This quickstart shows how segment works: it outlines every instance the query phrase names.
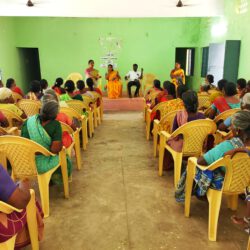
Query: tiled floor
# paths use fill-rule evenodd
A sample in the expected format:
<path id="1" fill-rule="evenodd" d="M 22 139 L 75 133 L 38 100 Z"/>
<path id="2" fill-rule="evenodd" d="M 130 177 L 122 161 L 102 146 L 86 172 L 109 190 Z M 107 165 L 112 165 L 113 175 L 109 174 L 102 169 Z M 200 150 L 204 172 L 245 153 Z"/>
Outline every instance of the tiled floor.
<path id="1" fill-rule="evenodd" d="M 43 241 L 40 245 L 42 250 L 66 250 L 70 249 L 77 250 L 120 250 L 131 249 L 135 250 L 186 249 L 209 249 L 214 250 L 221 249 L 226 250 L 240 249 L 245 250 L 248 237 L 244 231 L 231 223 L 230 216 L 235 213 L 227 209 L 225 200 L 223 203 L 219 222 L 217 242 L 209 242 L 207 237 L 208 217 L 208 207 L 206 202 L 199 201 L 193 198 L 190 218 L 185 218 L 183 212 L 183 205 L 175 202 L 173 184 L 173 172 L 168 172 L 162 177 L 157 177 L 157 159 L 153 158 L 152 142 L 145 141 L 145 125 L 140 112 L 125 112 L 121 113 L 106 113 L 104 122 L 95 131 L 94 138 L 90 140 L 87 151 L 82 154 L 84 166 L 81 171 L 73 170 L 73 181 L 70 185 L 70 200 L 65 200 L 61 189 L 57 187 L 51 187 L 50 193 L 51 209 L 51 216 L 45 220 L 45 236 Z M 241 200 L 239 213 L 244 214 L 244 204 Z"/>

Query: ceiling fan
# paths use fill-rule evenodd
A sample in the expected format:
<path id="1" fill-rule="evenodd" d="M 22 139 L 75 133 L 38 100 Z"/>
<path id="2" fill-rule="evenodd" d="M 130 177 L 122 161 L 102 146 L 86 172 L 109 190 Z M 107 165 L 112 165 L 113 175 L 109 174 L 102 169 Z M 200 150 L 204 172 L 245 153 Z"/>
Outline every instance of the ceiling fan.
<path id="1" fill-rule="evenodd" d="M 25 4 L 29 7 L 35 6 L 34 5 L 31 0 L 28 0 L 27 4 Z"/>
<path id="2" fill-rule="evenodd" d="M 183 4 L 182 0 L 179 0 L 176 5 L 176 7 L 182 7 L 186 6 L 184 7 L 189 6 L 193 6 L 198 4 Z"/>

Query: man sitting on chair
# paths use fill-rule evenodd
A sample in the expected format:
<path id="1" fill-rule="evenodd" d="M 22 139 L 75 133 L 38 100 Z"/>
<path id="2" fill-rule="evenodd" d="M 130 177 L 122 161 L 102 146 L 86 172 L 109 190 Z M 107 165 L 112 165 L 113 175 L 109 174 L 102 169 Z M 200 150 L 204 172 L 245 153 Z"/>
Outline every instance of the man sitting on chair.
<path id="1" fill-rule="evenodd" d="M 132 98 L 131 89 L 132 86 L 136 86 L 136 90 L 134 96 L 134 97 L 138 97 L 139 96 L 139 92 L 141 85 L 139 79 L 140 81 L 143 77 L 143 69 L 141 69 L 141 72 L 137 72 L 138 66 L 137 64 L 133 64 L 133 70 L 128 72 L 129 73 L 125 76 L 125 80 L 129 80 L 128 84 L 127 85 L 129 97 Z"/>

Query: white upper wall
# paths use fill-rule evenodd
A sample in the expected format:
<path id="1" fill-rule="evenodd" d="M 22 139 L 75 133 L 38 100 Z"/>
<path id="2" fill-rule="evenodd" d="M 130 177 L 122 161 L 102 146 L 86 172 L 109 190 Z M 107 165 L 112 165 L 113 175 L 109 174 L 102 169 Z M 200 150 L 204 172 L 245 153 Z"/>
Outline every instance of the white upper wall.
<path id="1" fill-rule="evenodd" d="M 27 7 L 26 4 L 27 0 L 0 0 L 0 16 L 39 16 L 62 17 L 201 17 L 218 16 L 223 15 L 223 0 L 182 0 L 183 4 L 188 6 L 180 8 L 175 7 L 178 0 L 32 0 L 35 6 L 31 7 Z"/>

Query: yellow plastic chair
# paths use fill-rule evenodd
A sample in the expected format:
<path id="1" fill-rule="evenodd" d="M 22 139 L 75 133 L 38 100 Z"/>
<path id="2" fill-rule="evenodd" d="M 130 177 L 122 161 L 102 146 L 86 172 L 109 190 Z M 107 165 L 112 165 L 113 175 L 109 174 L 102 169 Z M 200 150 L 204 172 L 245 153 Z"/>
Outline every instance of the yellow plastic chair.
<path id="1" fill-rule="evenodd" d="M 12 92 L 12 96 L 14 100 L 15 103 L 19 102 L 18 101 L 23 99 L 23 97 L 19 94 L 15 92 Z"/>
<path id="2" fill-rule="evenodd" d="M 93 124 L 94 118 L 93 111 L 91 110 L 89 106 L 87 106 L 84 102 L 77 100 L 71 100 L 66 102 L 69 107 L 73 109 L 81 115 L 83 114 L 83 110 L 86 110 L 88 113 L 87 122 L 88 120 L 88 128 L 89 136 L 92 137 L 94 132 L 94 122 Z"/>
<path id="3" fill-rule="evenodd" d="M 226 172 L 222 190 L 208 189 L 207 196 L 209 204 L 209 214 L 208 237 L 210 241 L 216 241 L 217 235 L 217 230 L 219 215 L 221 204 L 222 198 L 222 194 L 226 194 L 228 197 L 228 207 L 233 210 L 237 210 L 238 200 L 238 194 L 244 193 L 245 189 L 250 183 L 250 159 L 247 153 L 236 153 L 232 159 L 228 156 L 221 158 L 209 166 L 201 166 L 197 164 L 197 158 L 191 156 L 188 161 L 186 182 L 185 191 L 185 216 L 188 217 L 190 216 L 190 208 L 193 180 L 195 176 L 196 167 L 202 170 L 214 170 L 219 167 L 223 166 L 226 168 Z"/>
<path id="4" fill-rule="evenodd" d="M 168 113 L 168 114 L 163 117 L 160 121 L 157 119 L 154 120 L 153 134 L 154 152 L 154 157 L 157 157 L 158 141 L 160 134 L 161 131 L 165 131 L 169 133 L 170 134 L 172 133 L 173 123 L 175 117 L 178 111 L 181 111 L 179 110 L 175 110 Z"/>
<path id="5" fill-rule="evenodd" d="M 99 123 L 101 124 L 101 123 L 103 119 L 104 108 L 103 103 L 103 99 L 101 95 L 95 91 L 91 92 L 95 98 L 96 102 L 98 99 L 100 103 L 100 105 L 101 106 L 97 107 L 98 117 L 101 117 L 99 118 L 98 119 Z"/>
<path id="6" fill-rule="evenodd" d="M 233 136 L 232 131 L 226 132 L 218 130 L 217 130 L 214 136 L 215 139 L 214 144 L 216 145 L 232 137 Z M 237 112 L 241 110 L 237 108 L 238 109 L 230 109 L 221 113 L 217 116 L 215 117 L 214 122 L 216 123 L 224 121 L 228 118 L 230 117 Z"/>
<path id="7" fill-rule="evenodd" d="M 141 97 L 143 97 L 142 83 L 142 79 L 139 79 L 140 84 L 139 95 Z M 125 83 L 126 81 L 127 95 L 128 96 L 129 96 L 128 89 L 127 87 L 130 80 L 126 80 Z M 136 87 L 137 86 L 132 86 L 131 88 L 132 90 L 132 87 Z"/>
<path id="8" fill-rule="evenodd" d="M 18 136 L 19 135 L 19 131 L 17 127 L 13 127 L 8 129 L 1 127 L 0 128 L 0 135 L 14 135 Z"/>
<path id="9" fill-rule="evenodd" d="M 9 127 L 7 128 L 11 128 L 15 126 L 15 122 L 17 122 L 21 124 L 24 122 L 24 119 L 23 119 L 15 113 L 7 109 L 0 109 L 0 110 L 4 115 L 7 119 L 9 123 Z"/>
<path id="10" fill-rule="evenodd" d="M 86 105 L 90 107 L 90 105 L 91 103 L 93 107 L 94 108 L 90 110 L 93 110 L 93 117 L 94 127 L 97 127 L 100 123 L 99 118 L 100 120 L 100 115 L 98 115 L 98 113 L 96 101 L 95 97 L 93 97 L 93 98 L 86 94 L 83 94 L 82 97 L 83 97 L 83 101 Z M 100 113 L 100 110 L 99 111 Z"/>
<path id="11" fill-rule="evenodd" d="M 157 78 L 154 74 L 150 73 L 146 73 L 144 74 L 143 75 L 143 79 L 141 81 L 141 86 L 142 84 L 141 88 L 143 89 L 143 92 L 145 95 L 145 91 L 150 88 L 153 87 L 153 81 Z"/>
<path id="12" fill-rule="evenodd" d="M 174 182 L 175 188 L 179 181 L 181 175 L 182 157 L 193 156 L 199 157 L 203 151 L 204 140 L 205 141 L 209 134 L 214 134 L 216 130 L 216 124 L 212 120 L 206 119 L 201 120 L 197 120 L 189 122 L 180 127 L 171 134 L 170 134 L 165 131 L 161 131 L 160 136 L 159 160 L 159 176 L 162 176 L 163 172 L 163 164 L 165 149 L 169 151 L 173 158 L 174 162 Z M 178 152 L 172 149 L 167 143 L 168 139 L 178 137 L 176 136 L 183 135 L 183 145 L 182 152 Z"/>
<path id="13" fill-rule="evenodd" d="M 86 116 L 82 115 L 81 116 L 78 112 L 71 108 L 62 107 L 61 109 L 60 107 L 60 112 L 64 113 L 65 114 L 73 120 L 74 118 L 78 120 L 79 121 L 81 125 L 80 129 L 82 132 L 82 136 L 83 150 L 85 150 L 87 149 L 88 139 L 87 122 L 87 120 Z"/>
<path id="14" fill-rule="evenodd" d="M 35 162 L 35 157 L 37 153 L 42 154 L 46 156 L 52 156 L 56 155 L 50 152 L 42 146 L 37 143 L 26 138 L 15 136 L 0 136 L 0 151 L 3 152 L 9 161 L 12 168 L 12 176 L 14 180 L 19 179 L 21 180 L 26 178 L 31 179 L 37 178 L 38 182 L 41 200 L 43 212 L 45 217 L 49 217 L 49 184 L 52 174 L 61 166 L 61 170 L 63 179 L 64 193 L 65 198 L 69 197 L 68 175 L 67 170 L 66 151 L 64 147 L 59 154 L 59 164 L 50 170 L 42 174 L 38 174 Z"/>
<path id="15" fill-rule="evenodd" d="M 69 74 L 66 80 L 71 80 L 76 84 L 78 80 L 82 80 L 83 78 L 81 74 L 76 72 Z"/>
<path id="16" fill-rule="evenodd" d="M 210 107 L 211 103 L 209 99 L 209 95 L 207 94 L 198 94 L 198 102 L 199 104 L 198 109 L 200 110 L 204 108 L 208 108 Z"/>
<path id="17" fill-rule="evenodd" d="M 247 250 L 250 250 L 250 237 L 249 235 L 248 243 Z"/>
<path id="18" fill-rule="evenodd" d="M 27 223 L 32 249 L 33 250 L 38 250 L 39 248 L 38 235 L 38 228 L 36 216 L 36 207 L 35 194 L 34 190 L 30 189 L 31 198 L 26 208 L 27 218 Z M 8 204 L 1 201 L 0 202 L 0 212 L 7 214 L 9 214 L 15 211 L 20 213 L 21 211 L 22 213 L 22 209 L 18 209 Z M 7 250 L 13 250 L 15 246 L 15 242 L 17 234 L 16 235 L 9 239 L 8 241 L 0 243 L 0 249 Z"/>
<path id="19" fill-rule="evenodd" d="M 80 142 L 79 135 L 80 129 L 78 128 L 74 131 L 70 126 L 62 122 L 60 122 L 62 129 L 63 132 L 68 132 L 72 137 L 73 141 L 71 145 L 66 149 L 67 154 L 71 157 L 72 149 L 74 148 L 75 153 L 76 157 L 77 169 L 80 170 L 81 168 L 81 159 L 80 146 Z"/>
<path id="20" fill-rule="evenodd" d="M 38 114 L 39 114 L 40 109 L 41 107 L 41 103 L 40 101 L 36 101 L 27 99 L 24 99 L 20 100 L 17 104 L 17 105 L 20 109 L 24 111 L 27 116 L 28 117 Z"/>

